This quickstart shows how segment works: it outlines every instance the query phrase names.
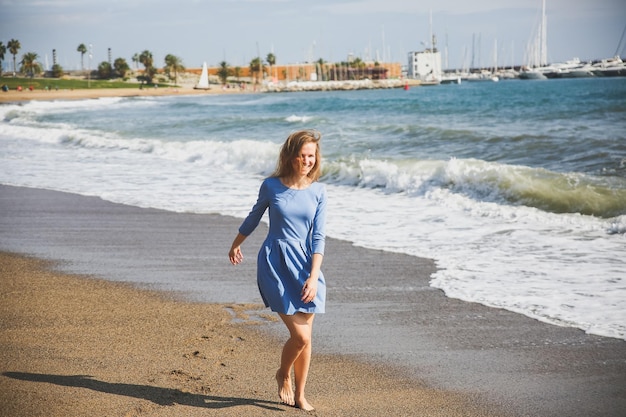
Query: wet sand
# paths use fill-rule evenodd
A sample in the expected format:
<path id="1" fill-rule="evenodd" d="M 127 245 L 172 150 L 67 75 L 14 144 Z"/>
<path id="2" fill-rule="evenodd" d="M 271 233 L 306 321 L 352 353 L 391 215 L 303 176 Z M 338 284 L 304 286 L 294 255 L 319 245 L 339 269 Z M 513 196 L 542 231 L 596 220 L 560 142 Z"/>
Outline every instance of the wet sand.
<path id="1" fill-rule="evenodd" d="M 254 254 L 265 231 L 261 227 L 246 244 L 247 263 L 234 269 L 226 260 L 227 248 L 240 221 L 226 216 L 181 214 L 114 204 L 95 198 L 35 189 L 0 186 L 0 280 L 0 415 L 65 416 L 100 415 L 192 416 L 196 415 L 245 416 L 304 413 L 277 403 L 273 376 L 285 334 L 278 322 L 259 305 L 254 280 Z M 356 247 L 346 242 L 328 239 L 324 270 L 330 285 L 328 314 L 318 316 L 308 397 L 320 416 L 570 416 L 621 416 L 626 406 L 626 342 L 619 340 L 586 335 L 579 330 L 543 324 L 514 313 L 450 299 L 427 285 L 435 264 L 428 260 Z M 149 291 L 140 281 L 158 281 L 161 273 L 164 282 L 185 279 L 210 288 L 206 297 L 234 302 L 189 302 L 184 292 Z M 397 294 L 391 284 L 407 281 L 417 288 L 412 294 Z M 6 253 L 8 251 L 62 262 L 53 264 Z M 97 278 L 133 281 L 136 285 L 106 281 Z M 359 287 L 378 287 L 377 292 L 362 292 Z M 58 271 L 82 272 L 80 277 Z"/>

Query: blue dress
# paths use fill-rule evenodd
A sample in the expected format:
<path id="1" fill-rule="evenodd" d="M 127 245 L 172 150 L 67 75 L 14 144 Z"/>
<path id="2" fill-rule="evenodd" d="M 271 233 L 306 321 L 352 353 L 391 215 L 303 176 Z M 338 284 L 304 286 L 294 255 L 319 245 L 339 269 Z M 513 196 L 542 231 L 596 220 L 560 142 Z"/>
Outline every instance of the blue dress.
<path id="1" fill-rule="evenodd" d="M 268 234 L 258 253 L 257 264 L 257 283 L 265 305 L 275 312 L 292 315 L 297 312 L 312 313 L 325 313 L 326 286 L 323 274 L 320 272 L 316 298 L 308 304 L 301 301 L 301 290 L 311 270 L 312 253 L 324 254 L 325 244 L 325 227 L 327 198 L 325 186 L 317 182 L 312 183 L 308 188 L 300 190 L 287 187 L 276 177 L 271 177 L 264 180 L 260 188 L 257 202 L 238 230 L 242 235 L 249 236 L 258 225 L 265 211 L 269 208 L 269 229 Z"/>

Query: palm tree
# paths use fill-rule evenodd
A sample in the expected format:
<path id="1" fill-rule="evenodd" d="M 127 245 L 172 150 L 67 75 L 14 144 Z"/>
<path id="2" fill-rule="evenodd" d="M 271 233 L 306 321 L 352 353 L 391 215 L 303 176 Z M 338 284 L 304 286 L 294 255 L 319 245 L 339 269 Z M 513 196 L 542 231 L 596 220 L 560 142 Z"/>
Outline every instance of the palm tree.
<path id="1" fill-rule="evenodd" d="M 270 67 L 270 76 L 272 76 L 272 68 L 276 63 L 276 56 L 272 53 L 268 53 L 266 60 Z"/>
<path id="2" fill-rule="evenodd" d="M 7 47 L 2 43 L 4 42 L 0 41 L 0 77 L 2 74 L 2 61 L 4 60 L 5 54 L 7 51 Z"/>
<path id="3" fill-rule="evenodd" d="M 81 43 L 77 48 L 77 51 L 81 53 L 81 69 L 84 70 L 84 54 L 88 52 L 88 50 L 85 44 Z"/>
<path id="4" fill-rule="evenodd" d="M 365 62 L 363 62 L 361 58 L 357 57 L 349 63 L 350 67 L 355 69 L 356 70 L 352 72 L 352 78 L 355 79 L 363 79 L 364 69 L 366 66 Z"/>
<path id="5" fill-rule="evenodd" d="M 140 54 L 136 53 L 132 56 L 132 60 L 135 65 L 135 70 L 137 70 L 139 61 L 139 55 Z"/>
<path id="6" fill-rule="evenodd" d="M 349 80 L 350 78 L 350 74 L 348 70 L 348 69 L 350 65 L 348 62 L 344 61 L 343 60 L 340 64 L 340 69 L 342 80 Z"/>
<path id="7" fill-rule="evenodd" d="M 164 70 L 170 79 L 172 79 L 172 72 L 174 75 L 174 83 L 177 84 L 177 73 L 180 71 L 184 71 L 185 67 L 183 66 L 182 61 L 179 57 L 169 54 L 165 58 L 165 66 Z"/>
<path id="8" fill-rule="evenodd" d="M 13 72 L 14 78 L 16 75 L 16 56 L 18 52 L 21 47 L 21 45 L 19 41 L 14 39 L 11 39 L 8 43 L 7 45 L 10 52 L 13 56 Z"/>
<path id="9" fill-rule="evenodd" d="M 236 66 L 233 71 L 234 75 L 236 78 L 237 82 L 239 82 L 239 80 L 241 72 L 241 67 L 237 66 Z"/>
<path id="10" fill-rule="evenodd" d="M 256 57 L 250 61 L 249 67 L 250 71 L 252 77 L 253 75 L 255 79 L 255 84 L 259 84 L 260 73 L 262 72 L 263 68 L 262 61 L 260 57 Z"/>
<path id="11" fill-rule="evenodd" d="M 20 72 L 28 74 L 31 78 L 35 75 L 41 73 L 41 65 L 37 62 L 38 54 L 30 52 L 23 55 L 22 58 Z"/>
<path id="12" fill-rule="evenodd" d="M 217 74 L 219 78 L 222 83 L 222 85 L 226 85 L 227 83 L 228 77 L 230 74 L 230 68 L 227 62 L 226 61 L 222 61 L 219 65 L 220 68 L 218 69 Z"/>
<path id="13" fill-rule="evenodd" d="M 325 65 L 326 63 L 323 58 L 319 58 L 317 62 L 316 63 L 316 71 L 319 71 L 318 76 L 318 80 L 327 81 L 327 77 L 325 77 Z"/>
<path id="14" fill-rule="evenodd" d="M 145 68 L 143 79 L 145 79 L 147 83 L 151 83 L 153 77 L 156 73 L 156 70 L 153 65 L 153 57 L 151 51 L 145 50 L 139 55 L 139 61 Z"/>

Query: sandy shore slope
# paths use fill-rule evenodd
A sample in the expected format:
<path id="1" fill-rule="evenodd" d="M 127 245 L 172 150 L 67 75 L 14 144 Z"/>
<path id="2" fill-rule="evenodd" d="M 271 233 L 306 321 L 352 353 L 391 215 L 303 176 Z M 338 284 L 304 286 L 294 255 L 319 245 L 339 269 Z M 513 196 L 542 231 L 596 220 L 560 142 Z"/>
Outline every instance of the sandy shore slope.
<path id="1" fill-rule="evenodd" d="M 260 307 L 253 305 L 208 305 L 176 301 L 164 295 L 134 288 L 128 285 L 50 272 L 50 263 L 0 252 L 0 416 L 205 416 L 209 415 L 232 416 L 301 415 L 308 413 L 277 403 L 273 378 L 280 347 L 278 342 L 258 331 L 258 314 L 248 315 Z M 384 369 L 335 356 L 315 354 L 308 394 L 318 411 L 308 415 L 331 416 L 504 416 L 500 411 L 487 412 L 466 396 L 428 388 L 416 382 L 394 376 L 388 368 Z"/>
<path id="2" fill-rule="evenodd" d="M 157 96 L 180 95 L 197 95 L 220 94 L 247 93 L 252 93 L 252 90 L 227 89 L 223 89 L 218 86 L 214 86 L 209 90 L 196 90 L 191 87 L 171 88 L 149 88 L 139 89 L 138 87 L 132 88 L 89 89 L 65 90 L 37 90 L 31 91 L 27 90 L 19 92 L 15 90 L 11 90 L 7 92 L 0 92 L 0 103 L 7 103 L 34 100 L 61 100 L 90 99 L 108 97 L 140 97 Z"/>

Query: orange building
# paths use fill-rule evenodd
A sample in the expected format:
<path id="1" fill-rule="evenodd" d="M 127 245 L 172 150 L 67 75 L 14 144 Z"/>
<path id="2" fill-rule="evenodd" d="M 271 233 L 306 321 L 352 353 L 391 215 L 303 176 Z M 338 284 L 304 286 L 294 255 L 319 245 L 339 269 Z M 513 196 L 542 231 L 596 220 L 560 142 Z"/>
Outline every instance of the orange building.
<path id="1" fill-rule="evenodd" d="M 301 64 L 293 64 L 268 66 L 264 66 L 264 79 L 272 78 L 275 82 L 282 81 L 307 81 L 341 79 L 361 79 L 365 78 L 376 79 L 381 79 L 400 78 L 402 75 L 401 63 L 382 63 L 377 66 L 373 64 L 367 64 L 363 67 L 358 69 L 329 63 L 324 64 L 322 69 L 317 63 L 303 63 Z M 230 80 L 242 79 L 242 81 L 251 79 L 250 66 L 238 67 L 238 76 L 235 72 L 237 67 L 233 66 L 230 69 Z M 220 68 L 218 67 L 208 67 L 209 76 L 216 76 Z M 201 75 L 201 68 L 194 68 L 192 69 L 186 69 L 186 72 Z"/>

